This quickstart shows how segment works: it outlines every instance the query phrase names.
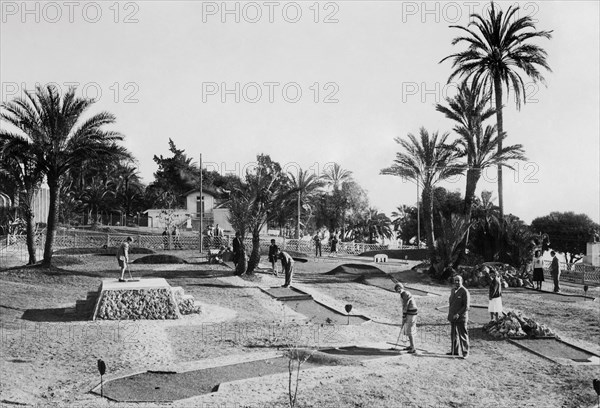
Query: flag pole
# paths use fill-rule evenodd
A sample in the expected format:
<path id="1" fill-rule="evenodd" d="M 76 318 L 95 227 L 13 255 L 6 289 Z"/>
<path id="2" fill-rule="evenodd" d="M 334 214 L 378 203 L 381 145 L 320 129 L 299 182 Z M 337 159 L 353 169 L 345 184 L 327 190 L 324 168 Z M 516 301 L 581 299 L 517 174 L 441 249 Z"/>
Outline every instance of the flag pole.
<path id="1" fill-rule="evenodd" d="M 200 177 L 200 210 L 199 237 L 199 241 L 200 245 L 199 252 L 202 253 L 203 249 L 203 217 L 204 213 L 203 188 L 202 162 L 202 155 L 201 152 L 199 157 Z"/>

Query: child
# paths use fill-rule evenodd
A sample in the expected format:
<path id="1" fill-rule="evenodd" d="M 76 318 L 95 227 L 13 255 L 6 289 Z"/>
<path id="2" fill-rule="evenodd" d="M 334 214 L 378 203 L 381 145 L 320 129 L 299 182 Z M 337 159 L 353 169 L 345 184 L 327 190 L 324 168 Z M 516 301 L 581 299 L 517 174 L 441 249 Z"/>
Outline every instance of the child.
<path id="1" fill-rule="evenodd" d="M 271 239 L 271 244 L 269 248 L 268 259 L 272 266 L 272 273 L 276 276 L 278 276 L 278 273 L 276 269 L 277 256 L 279 251 L 279 249 L 276 243 L 275 239 Z"/>
<path id="2" fill-rule="evenodd" d="M 124 275 L 126 269 L 129 262 L 129 243 L 133 241 L 132 237 L 128 237 L 120 246 L 117 251 L 117 255 L 116 255 L 119 267 L 121 268 L 121 274 L 119 282 L 125 282 Z"/>

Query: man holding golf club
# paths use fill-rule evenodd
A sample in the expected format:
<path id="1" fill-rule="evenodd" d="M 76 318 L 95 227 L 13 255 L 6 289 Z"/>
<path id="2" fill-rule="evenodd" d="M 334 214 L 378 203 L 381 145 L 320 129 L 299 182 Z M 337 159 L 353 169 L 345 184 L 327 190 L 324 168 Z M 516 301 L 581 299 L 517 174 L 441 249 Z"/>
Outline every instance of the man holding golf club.
<path id="1" fill-rule="evenodd" d="M 129 243 L 134 241 L 131 237 L 127 237 L 125 241 L 121 244 L 117 251 L 117 259 L 119 266 L 121 269 L 121 274 L 119 282 L 125 282 L 124 274 L 126 269 L 128 268 L 129 258 Z"/>
<path id="2" fill-rule="evenodd" d="M 400 334 L 404 333 L 409 339 L 410 346 L 403 349 L 405 351 L 411 354 L 416 353 L 414 337 L 416 336 L 417 311 L 418 312 L 415 300 L 411 293 L 404 289 L 404 286 L 400 283 L 396 283 L 394 290 L 400 294 L 402 301 L 402 311 L 403 315 L 402 320 L 402 326 Z"/>

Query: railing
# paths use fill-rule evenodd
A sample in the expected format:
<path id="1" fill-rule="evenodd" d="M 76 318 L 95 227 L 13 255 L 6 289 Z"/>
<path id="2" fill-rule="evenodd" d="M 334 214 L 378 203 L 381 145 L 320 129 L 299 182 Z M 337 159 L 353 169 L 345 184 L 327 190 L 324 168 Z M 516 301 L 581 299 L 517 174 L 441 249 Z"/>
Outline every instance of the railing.
<path id="1" fill-rule="evenodd" d="M 559 262 L 560 274 L 560 280 L 563 281 L 583 284 L 600 285 L 600 267 L 580 263 L 572 264 L 570 269 L 566 262 Z M 545 279 L 552 280 L 551 272 L 550 271 L 551 261 L 546 260 L 544 263 L 544 275 Z"/>
<path id="2" fill-rule="evenodd" d="M 151 249 L 156 251 L 169 250 L 200 250 L 200 239 L 198 234 L 183 234 L 179 236 L 169 234 L 165 236 L 156 234 L 152 235 L 143 234 L 111 233 L 96 231 L 90 231 L 68 230 L 57 234 L 54 243 L 54 250 L 66 248 L 98 248 L 117 247 L 130 235 L 133 239 L 133 246 Z M 26 236 L 22 235 L 0 236 L 0 269 L 12 266 L 25 264 L 28 259 Z M 260 249 L 263 254 L 268 252 L 271 239 L 275 239 L 278 246 L 282 250 L 298 252 L 311 256 L 315 255 L 315 244 L 313 240 L 303 240 L 262 236 L 260 240 Z M 389 249 L 387 245 L 372 244 L 349 242 L 338 242 L 335 254 L 339 256 L 348 255 L 357 255 L 364 252 Z M 230 234 L 222 237 L 203 237 L 203 250 L 218 249 L 222 246 L 231 246 L 233 238 Z M 42 258 L 45 239 L 45 235 L 41 234 L 36 239 L 36 256 L 38 260 Z M 322 242 L 322 255 L 331 254 L 331 248 L 329 242 Z M 248 254 L 252 248 L 252 238 L 247 236 L 244 241 Z"/>

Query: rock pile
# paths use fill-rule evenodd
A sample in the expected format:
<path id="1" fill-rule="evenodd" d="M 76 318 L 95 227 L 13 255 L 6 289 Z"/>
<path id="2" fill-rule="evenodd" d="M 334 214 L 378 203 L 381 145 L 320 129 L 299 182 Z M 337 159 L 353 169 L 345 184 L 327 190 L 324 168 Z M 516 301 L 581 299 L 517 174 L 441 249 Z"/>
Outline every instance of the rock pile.
<path id="1" fill-rule="evenodd" d="M 112 320 L 131 320 L 148 319 L 153 320 L 176 319 L 182 315 L 186 315 L 201 312 L 200 307 L 195 305 L 193 296 L 189 295 L 185 295 L 181 287 L 174 288 L 164 288 L 129 290 L 114 290 L 104 291 L 102 295 L 96 316 L 96 319 Z"/>
<path id="2" fill-rule="evenodd" d="M 520 314 L 521 313 L 511 311 L 500 319 L 488 323 L 483 326 L 483 328 L 490 336 L 497 338 L 520 338 L 527 337 L 531 338 L 552 337 L 556 337 L 555 333 L 550 329 L 544 325 L 538 323 L 534 320 Z"/>
<path id="3" fill-rule="evenodd" d="M 178 318 L 178 308 L 170 289 L 158 288 L 156 289 L 124 290 L 112 290 L 103 292 L 96 317 L 98 319 L 114 320 L 163 319 L 174 319 Z"/>
<path id="4" fill-rule="evenodd" d="M 172 288 L 175 300 L 178 305 L 179 311 L 181 315 L 185 315 L 197 313 L 201 313 L 201 307 L 195 305 L 195 301 L 193 296 L 184 294 L 183 288 L 179 287 Z"/>
<path id="5" fill-rule="evenodd" d="M 474 267 L 460 266 L 458 269 L 458 274 L 462 275 L 465 287 L 485 287 L 489 286 L 491 279 L 489 274 L 485 269 L 487 269 L 495 271 L 501 279 L 504 287 L 533 287 L 530 275 L 525 268 L 517 269 L 507 264 L 489 262 L 481 264 Z"/>

